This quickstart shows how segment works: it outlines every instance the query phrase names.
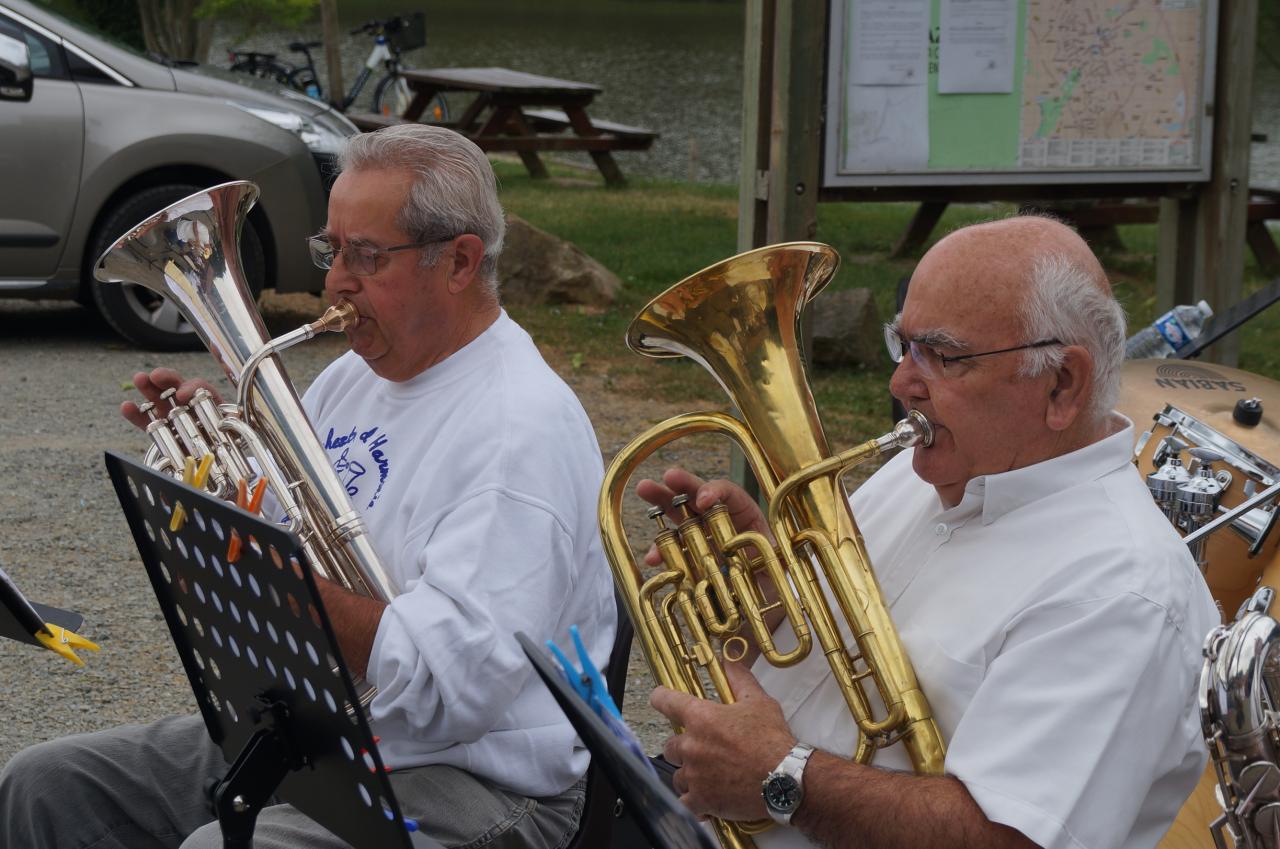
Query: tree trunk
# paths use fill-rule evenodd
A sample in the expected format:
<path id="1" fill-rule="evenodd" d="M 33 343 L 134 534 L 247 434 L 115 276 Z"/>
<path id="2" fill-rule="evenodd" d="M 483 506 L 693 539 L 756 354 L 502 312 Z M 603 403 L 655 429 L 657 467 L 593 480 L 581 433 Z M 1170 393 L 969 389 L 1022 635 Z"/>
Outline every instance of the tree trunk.
<path id="1" fill-rule="evenodd" d="M 205 19 L 197 19 L 194 14 L 201 0 L 138 0 L 144 40 L 147 50 L 171 59 L 204 62 L 207 58 L 212 36 L 212 22 Z"/>
<path id="2" fill-rule="evenodd" d="M 345 98 L 345 89 L 342 72 L 340 49 L 340 40 L 336 0 L 320 0 L 322 31 L 328 80 L 327 85 L 330 103 L 337 107 L 341 106 Z"/>

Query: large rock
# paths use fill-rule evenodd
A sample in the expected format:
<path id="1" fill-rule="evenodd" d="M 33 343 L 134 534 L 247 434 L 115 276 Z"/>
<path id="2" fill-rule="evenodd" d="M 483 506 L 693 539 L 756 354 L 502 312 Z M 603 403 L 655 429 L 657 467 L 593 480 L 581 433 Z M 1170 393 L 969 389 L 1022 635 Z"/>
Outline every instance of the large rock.
<path id="1" fill-rule="evenodd" d="M 499 279 L 503 302 L 515 305 L 578 304 L 596 308 L 605 308 L 613 303 L 623 282 L 612 272 L 571 243 L 556 237 L 515 216 L 508 215 L 505 246 L 499 264 Z"/>
<path id="2" fill-rule="evenodd" d="M 875 365 L 884 348 L 882 327 L 875 302 L 869 289 L 859 288 L 834 292 L 826 292 L 819 295 L 807 309 L 812 313 L 813 360 L 817 365 Z"/>

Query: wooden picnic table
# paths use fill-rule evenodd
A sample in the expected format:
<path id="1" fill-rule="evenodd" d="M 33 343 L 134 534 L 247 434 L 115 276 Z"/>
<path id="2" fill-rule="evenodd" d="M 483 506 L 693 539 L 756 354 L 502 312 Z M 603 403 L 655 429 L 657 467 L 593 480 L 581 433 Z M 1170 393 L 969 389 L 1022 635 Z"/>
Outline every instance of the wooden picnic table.
<path id="1" fill-rule="evenodd" d="M 373 129 L 392 123 L 419 121 L 436 94 L 462 93 L 476 95 L 458 119 L 444 124 L 466 135 L 483 150 L 517 152 L 533 177 L 547 177 L 547 171 L 538 154 L 542 151 L 587 151 L 610 186 L 626 182 L 612 155 L 612 151 L 649 149 L 658 134 L 650 130 L 591 118 L 586 108 L 601 91 L 599 86 L 501 68 L 438 68 L 430 69 L 405 69 L 400 72 L 415 95 L 403 114 L 389 119 L 374 115 L 349 115 L 363 129 Z"/>

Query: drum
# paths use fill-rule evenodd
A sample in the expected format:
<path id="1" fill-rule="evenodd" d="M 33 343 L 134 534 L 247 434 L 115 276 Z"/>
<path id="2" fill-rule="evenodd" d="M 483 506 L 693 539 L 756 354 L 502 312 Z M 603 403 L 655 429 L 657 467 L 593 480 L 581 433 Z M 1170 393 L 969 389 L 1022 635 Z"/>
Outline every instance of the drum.
<path id="1" fill-rule="evenodd" d="M 1193 449 L 1207 449 L 1222 457 L 1209 463 L 1220 490 L 1218 514 L 1235 506 L 1280 479 L 1280 383 L 1230 367 L 1162 359 L 1127 361 L 1122 368 L 1121 397 L 1117 409 L 1135 422 L 1135 464 L 1144 478 L 1156 471 L 1169 452 L 1167 436 L 1186 446 L 1176 450 L 1184 466 L 1192 467 Z M 1261 582 L 1280 590 L 1280 527 L 1267 534 L 1260 547 L 1252 542 L 1268 514 L 1259 510 L 1238 528 L 1224 528 L 1207 537 L 1203 549 L 1206 582 L 1228 621 Z M 1216 798 L 1217 779 L 1210 764 L 1158 849 L 1212 849 L 1215 845 L 1209 827 L 1222 813 Z M 1280 602 L 1270 611 L 1273 617 L 1280 616 Z M 1249 402 L 1237 413 L 1241 401 Z"/>
<path id="2" fill-rule="evenodd" d="M 1119 411 L 1134 421 L 1136 434 L 1135 464 L 1144 478 L 1156 471 L 1170 453 L 1166 437 L 1172 437 L 1185 447 L 1177 452 L 1184 466 L 1194 470 L 1201 463 L 1194 461 L 1192 449 L 1207 449 L 1222 457 L 1210 464 L 1221 489 L 1217 511 L 1218 515 L 1280 480 L 1280 383 L 1233 368 L 1172 360 L 1137 360 L 1124 363 Z M 1205 578 L 1227 621 L 1233 618 L 1241 603 L 1253 593 L 1264 564 L 1269 562 L 1280 544 L 1280 530 L 1269 534 L 1256 552 L 1253 538 L 1270 517 L 1261 508 L 1207 538 L 1203 548 Z M 1236 412 L 1241 401 L 1247 402 L 1241 412 Z"/>

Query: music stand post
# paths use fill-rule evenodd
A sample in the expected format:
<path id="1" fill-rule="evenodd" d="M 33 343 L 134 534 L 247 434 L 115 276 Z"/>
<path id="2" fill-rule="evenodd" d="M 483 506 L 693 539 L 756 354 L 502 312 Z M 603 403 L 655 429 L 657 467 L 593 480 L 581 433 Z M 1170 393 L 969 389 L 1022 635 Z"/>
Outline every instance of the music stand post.
<path id="1" fill-rule="evenodd" d="M 296 537 L 279 527 L 111 451 L 105 461 L 211 738 L 233 766 L 212 791 L 226 849 L 250 849 L 257 814 L 275 795 L 358 849 L 439 849 L 439 844 L 406 825 L 362 710 L 355 690 Z M 172 520 L 178 503 L 186 521 Z"/>
<path id="2" fill-rule="evenodd" d="M 634 822 L 655 849 L 718 849 L 717 841 L 700 825 L 692 814 L 660 780 L 648 764 L 642 763 L 634 752 L 628 748 L 565 680 L 544 649 L 522 632 L 516 632 L 515 637 L 536 671 L 622 799 Z"/>

